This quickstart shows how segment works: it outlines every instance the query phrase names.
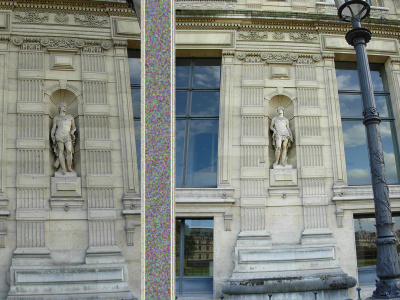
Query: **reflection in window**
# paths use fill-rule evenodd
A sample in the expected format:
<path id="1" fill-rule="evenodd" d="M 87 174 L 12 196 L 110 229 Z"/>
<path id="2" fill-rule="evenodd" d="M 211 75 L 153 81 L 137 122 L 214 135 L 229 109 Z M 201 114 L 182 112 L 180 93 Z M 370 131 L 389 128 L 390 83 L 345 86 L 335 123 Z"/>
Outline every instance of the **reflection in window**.
<path id="1" fill-rule="evenodd" d="M 141 113 L 141 69 L 140 54 L 140 50 L 128 50 L 128 60 L 130 77 L 132 101 L 134 120 L 135 138 L 137 159 L 137 163 L 139 174 L 140 174 L 141 165 L 140 160 L 141 149 L 140 145 L 141 137 L 141 123 L 140 119 Z M 139 178 L 140 181 L 140 175 Z"/>
<path id="2" fill-rule="evenodd" d="M 377 247 L 375 243 L 377 237 L 376 233 L 375 220 L 374 215 L 354 215 L 354 221 L 355 237 L 357 261 L 359 282 L 360 285 L 369 285 L 375 288 L 376 271 L 375 269 L 377 257 Z M 392 218 L 394 225 L 393 229 L 396 237 L 399 241 L 400 235 L 400 216 L 397 212 Z M 400 248 L 399 243 L 397 243 L 397 251 L 399 254 Z"/>
<path id="3" fill-rule="evenodd" d="M 220 90 L 220 59 L 176 59 L 176 187 L 217 187 L 217 182 L 218 127 L 219 105 Z"/>
<path id="4" fill-rule="evenodd" d="M 213 220 L 195 219 L 176 219 L 176 260 L 175 264 L 176 284 L 176 291 L 177 295 L 212 294 L 213 290 L 213 269 L 212 250 L 209 250 L 213 244 L 213 230 L 214 224 Z"/>
<path id="5" fill-rule="evenodd" d="M 362 107 L 362 99 L 356 63 L 344 62 L 336 62 L 336 74 L 339 93 L 340 110 L 342 119 L 343 138 L 344 142 L 348 183 L 350 185 L 362 185 L 371 184 L 371 179 L 366 135 L 365 128 L 363 124 Z M 370 64 L 374 92 L 377 109 L 381 118 L 380 131 L 386 169 L 386 178 L 388 184 L 395 184 L 399 183 L 399 172 L 398 151 L 393 113 L 383 65 Z"/>

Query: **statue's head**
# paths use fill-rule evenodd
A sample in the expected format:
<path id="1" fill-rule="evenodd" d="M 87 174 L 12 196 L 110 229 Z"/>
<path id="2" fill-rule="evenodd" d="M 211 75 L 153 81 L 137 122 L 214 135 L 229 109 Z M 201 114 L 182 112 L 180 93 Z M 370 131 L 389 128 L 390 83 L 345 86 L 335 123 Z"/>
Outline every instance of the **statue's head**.
<path id="1" fill-rule="evenodd" d="M 281 109 L 283 113 L 285 109 L 281 106 L 280 105 L 277 109 L 277 111 L 278 113 Z"/>
<path id="2" fill-rule="evenodd" d="M 60 114 L 61 107 L 65 105 L 66 106 L 68 105 L 64 102 L 60 102 L 57 107 L 58 107 L 58 111 Z"/>

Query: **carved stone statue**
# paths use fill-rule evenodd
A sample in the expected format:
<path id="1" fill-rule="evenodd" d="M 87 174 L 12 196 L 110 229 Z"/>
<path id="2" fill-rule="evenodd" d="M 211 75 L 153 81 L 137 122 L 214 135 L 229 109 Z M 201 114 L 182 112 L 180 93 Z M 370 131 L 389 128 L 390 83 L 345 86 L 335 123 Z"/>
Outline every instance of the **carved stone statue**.
<path id="1" fill-rule="evenodd" d="M 274 166 L 279 165 L 279 161 L 282 166 L 287 166 L 287 151 L 293 141 L 293 137 L 291 129 L 289 127 L 289 121 L 284 115 L 284 109 L 281 105 L 276 109 L 279 115 L 273 118 L 271 124 L 270 128 L 273 132 L 272 138 L 273 140 L 273 144 L 275 148 L 275 161 Z"/>
<path id="2" fill-rule="evenodd" d="M 56 156 L 56 160 L 53 166 L 57 169 L 61 166 L 59 170 L 64 176 L 67 170 L 69 172 L 74 172 L 72 168 L 72 164 L 75 140 L 75 133 L 76 129 L 74 119 L 71 115 L 66 114 L 67 108 L 67 104 L 64 102 L 60 102 L 58 106 L 59 114 L 53 118 L 53 125 L 51 131 L 51 136 L 53 144 L 53 150 Z"/>

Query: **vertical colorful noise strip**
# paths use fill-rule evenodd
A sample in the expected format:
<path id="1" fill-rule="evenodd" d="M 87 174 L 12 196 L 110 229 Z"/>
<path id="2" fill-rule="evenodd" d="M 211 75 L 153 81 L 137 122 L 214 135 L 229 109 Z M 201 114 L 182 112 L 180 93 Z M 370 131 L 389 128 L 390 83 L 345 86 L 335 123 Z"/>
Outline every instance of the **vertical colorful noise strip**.
<path id="1" fill-rule="evenodd" d="M 142 140 L 142 180 L 142 225 L 144 230 L 142 234 L 142 247 L 144 246 L 142 257 L 144 269 L 144 276 L 142 284 L 142 298 L 149 299 L 173 299 L 174 295 L 173 272 L 174 255 L 172 242 L 174 225 L 173 218 L 173 194 L 174 184 L 173 180 L 174 168 L 173 160 L 174 148 L 173 126 L 174 122 L 174 82 L 173 71 L 174 67 L 173 10 L 173 1 L 167 0 L 142 0 L 142 20 L 142 52 L 144 71 L 144 103 L 142 102 Z"/>

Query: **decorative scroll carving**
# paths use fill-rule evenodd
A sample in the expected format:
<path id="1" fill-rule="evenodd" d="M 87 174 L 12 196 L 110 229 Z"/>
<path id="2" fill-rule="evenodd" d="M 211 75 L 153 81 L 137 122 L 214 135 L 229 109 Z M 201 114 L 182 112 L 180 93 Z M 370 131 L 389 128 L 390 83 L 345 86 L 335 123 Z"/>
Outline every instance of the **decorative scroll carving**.
<path id="1" fill-rule="evenodd" d="M 49 14 L 47 13 L 41 13 L 29 11 L 30 12 L 15 12 L 14 15 L 15 20 L 22 23 L 35 23 L 42 24 L 48 22 L 49 18 Z"/>
<path id="2" fill-rule="evenodd" d="M 287 62 L 292 62 L 297 60 L 298 59 L 298 55 L 297 54 L 283 53 L 264 53 L 260 56 L 264 59 L 268 61 Z"/>
<path id="3" fill-rule="evenodd" d="M 239 32 L 238 37 L 239 40 L 254 41 L 266 41 L 268 37 L 268 35 L 266 32 L 254 31 L 241 31 L 243 32 Z"/>
<path id="4" fill-rule="evenodd" d="M 302 33 L 290 33 L 289 35 L 289 39 L 296 42 L 317 42 L 318 40 L 318 36 L 315 34 L 304 32 L 300 32 Z"/>
<path id="5" fill-rule="evenodd" d="M 175 9 L 182 9 L 201 10 L 208 9 L 217 10 L 215 9 L 222 10 L 234 10 L 236 7 L 236 1 L 184 1 L 176 1 L 175 5 Z"/>
<path id="6" fill-rule="evenodd" d="M 102 27 L 106 25 L 108 25 L 108 18 L 103 16 L 89 15 L 75 15 L 75 22 L 85 26 L 96 27 Z"/>
<path id="7" fill-rule="evenodd" d="M 55 22 L 65 24 L 69 22 L 69 18 L 67 14 L 65 13 L 60 12 L 56 14 L 55 13 L 54 20 Z"/>
<path id="8" fill-rule="evenodd" d="M 272 36 L 273 39 L 279 41 L 281 41 L 285 39 L 285 34 L 282 32 L 274 32 Z"/>

